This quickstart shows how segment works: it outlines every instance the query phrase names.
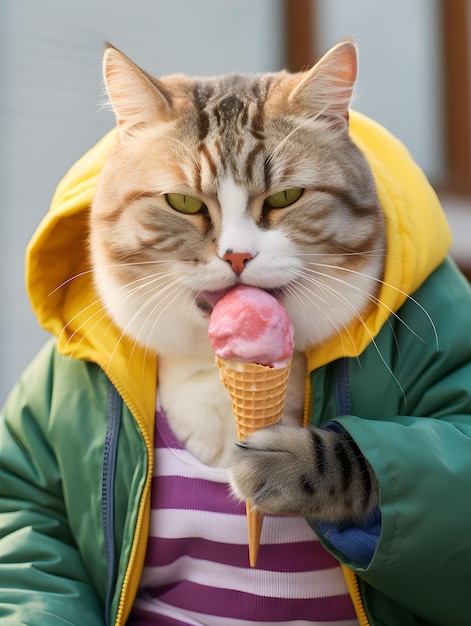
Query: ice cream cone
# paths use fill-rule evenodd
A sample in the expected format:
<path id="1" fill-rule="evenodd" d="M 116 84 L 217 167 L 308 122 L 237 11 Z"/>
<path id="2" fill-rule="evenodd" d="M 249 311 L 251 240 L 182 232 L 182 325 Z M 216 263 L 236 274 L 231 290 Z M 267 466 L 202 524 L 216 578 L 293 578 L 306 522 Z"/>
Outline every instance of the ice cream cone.
<path id="1" fill-rule="evenodd" d="M 231 360 L 226 360 L 216 356 L 216 362 L 219 368 L 221 380 L 231 396 L 232 404 L 239 440 L 242 440 L 261 428 L 277 423 L 281 418 L 284 406 L 290 370 L 290 362 L 283 368 L 278 369 L 253 363 Z"/>
<path id="2" fill-rule="evenodd" d="M 243 440 L 259 429 L 278 423 L 281 419 L 284 406 L 291 364 L 290 362 L 283 368 L 278 369 L 253 363 L 222 359 L 216 355 L 216 362 L 219 368 L 221 380 L 231 396 L 233 411 L 239 440 Z M 263 520 L 263 514 L 253 508 L 250 502 L 246 502 L 246 509 L 248 530 L 250 566 L 255 567 L 258 553 Z"/>

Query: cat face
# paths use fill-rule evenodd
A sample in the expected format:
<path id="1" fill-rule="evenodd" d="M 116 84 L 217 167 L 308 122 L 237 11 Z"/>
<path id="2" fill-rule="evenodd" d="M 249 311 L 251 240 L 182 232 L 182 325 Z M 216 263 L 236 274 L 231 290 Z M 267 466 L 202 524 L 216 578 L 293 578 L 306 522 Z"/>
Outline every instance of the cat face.
<path id="1" fill-rule="evenodd" d="M 200 80 L 177 75 L 156 81 L 114 48 L 107 48 L 104 62 L 107 90 L 120 127 L 120 142 L 101 174 L 91 214 L 91 253 L 97 288 L 109 314 L 126 335 L 160 353 L 210 353 L 207 331 L 209 313 L 219 297 L 239 283 L 267 289 L 282 301 L 292 320 L 297 350 L 316 345 L 365 312 L 374 300 L 382 273 L 384 241 L 383 219 L 368 164 L 348 137 L 348 107 L 356 76 L 356 49 L 349 41 L 331 50 L 310 72 L 298 74 L 279 73 L 254 76 L 231 75 Z"/>

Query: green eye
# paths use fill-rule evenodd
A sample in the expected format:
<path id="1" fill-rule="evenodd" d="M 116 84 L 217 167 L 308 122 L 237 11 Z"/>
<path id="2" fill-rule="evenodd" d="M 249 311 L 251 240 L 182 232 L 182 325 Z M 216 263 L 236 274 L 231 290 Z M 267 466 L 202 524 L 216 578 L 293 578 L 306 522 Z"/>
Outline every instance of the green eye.
<path id="1" fill-rule="evenodd" d="M 297 201 L 302 195 L 304 190 L 301 188 L 291 188 L 276 193 L 271 195 L 266 198 L 265 203 L 268 207 L 273 208 L 284 208 L 291 205 Z"/>
<path id="2" fill-rule="evenodd" d="M 203 202 L 198 198 L 187 195 L 175 193 L 168 193 L 166 197 L 168 204 L 174 209 L 180 212 L 188 214 L 194 214 L 198 212 L 205 206 Z"/>

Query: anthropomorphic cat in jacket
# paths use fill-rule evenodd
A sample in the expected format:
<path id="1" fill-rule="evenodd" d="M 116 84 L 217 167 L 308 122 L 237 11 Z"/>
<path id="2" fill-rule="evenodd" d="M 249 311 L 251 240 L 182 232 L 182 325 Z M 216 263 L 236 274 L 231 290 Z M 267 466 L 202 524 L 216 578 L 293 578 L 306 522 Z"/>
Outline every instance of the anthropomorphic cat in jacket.
<path id="1" fill-rule="evenodd" d="M 344 624 L 465 626 L 470 621 L 471 537 L 471 289 L 448 255 L 450 232 L 435 193 L 402 144 L 375 122 L 347 108 L 356 73 L 356 50 L 348 41 L 335 48 L 311 72 L 193 82 L 186 77 L 154 80 L 111 47 L 105 57 L 105 79 L 119 125 L 71 168 L 58 187 L 50 208 L 27 251 L 27 287 L 38 321 L 54 336 L 25 372 L 5 403 L 0 422 L 0 622 L 35 625 L 152 623 L 132 612 L 143 593 L 142 576 L 150 551 L 151 515 L 160 483 L 155 456 L 157 398 L 182 449 L 208 467 L 237 465 L 243 473 L 257 453 L 255 473 L 263 470 L 267 445 L 257 438 L 232 453 L 233 443 L 205 456 L 218 437 L 210 430 L 192 434 L 194 414 L 209 416 L 225 395 L 206 334 L 212 301 L 238 283 L 265 288 L 281 300 L 293 320 L 301 361 L 293 387 L 301 412 L 300 423 L 280 433 L 288 448 L 300 431 L 350 442 L 365 469 L 374 498 L 363 523 L 305 515 L 310 535 L 340 566 L 357 616 Z M 187 621 L 170 604 L 154 623 L 216 623 L 194 611 L 186 611 Z M 234 272 L 223 255 L 229 249 L 249 254 L 247 266 Z M 296 287 L 308 274 L 323 286 L 316 296 Z M 220 441 L 233 438 L 229 401 L 224 399 L 221 424 L 229 424 Z M 315 512 L 317 478 L 309 476 L 305 496 Z M 282 467 L 272 480 L 300 482 Z M 217 624 L 251 623 L 231 615 L 226 623 L 219 613 Z M 244 569 L 242 576 L 260 576 L 264 566 Z M 272 446 L 279 446 L 279 430 L 266 433 Z M 318 337 L 302 329 L 310 324 L 323 330 Z M 278 512 L 292 521 L 288 505 Z M 160 275 L 153 254 L 166 268 Z M 369 272 L 370 281 L 352 283 Z M 318 450 L 316 472 L 322 470 Z M 303 623 L 317 623 L 307 614 Z"/>

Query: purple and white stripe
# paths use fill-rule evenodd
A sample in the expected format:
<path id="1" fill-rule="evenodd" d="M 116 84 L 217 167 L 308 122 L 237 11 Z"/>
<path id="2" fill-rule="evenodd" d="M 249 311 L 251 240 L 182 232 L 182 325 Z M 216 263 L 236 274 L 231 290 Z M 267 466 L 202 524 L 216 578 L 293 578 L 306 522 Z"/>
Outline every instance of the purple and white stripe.
<path id="1" fill-rule="evenodd" d="M 151 524 L 145 567 L 141 578 L 140 589 L 129 624 L 133 626 L 160 624 L 167 626 L 230 626 L 280 624 L 287 626 L 352 626 L 358 624 L 338 563 L 322 546 L 304 519 L 295 517 L 265 516 L 257 567 L 250 568 L 248 560 L 247 533 L 244 503 L 237 502 L 230 493 L 226 469 L 206 467 L 188 453 L 175 439 L 162 412 L 157 411 L 156 472 L 153 480 Z"/>

